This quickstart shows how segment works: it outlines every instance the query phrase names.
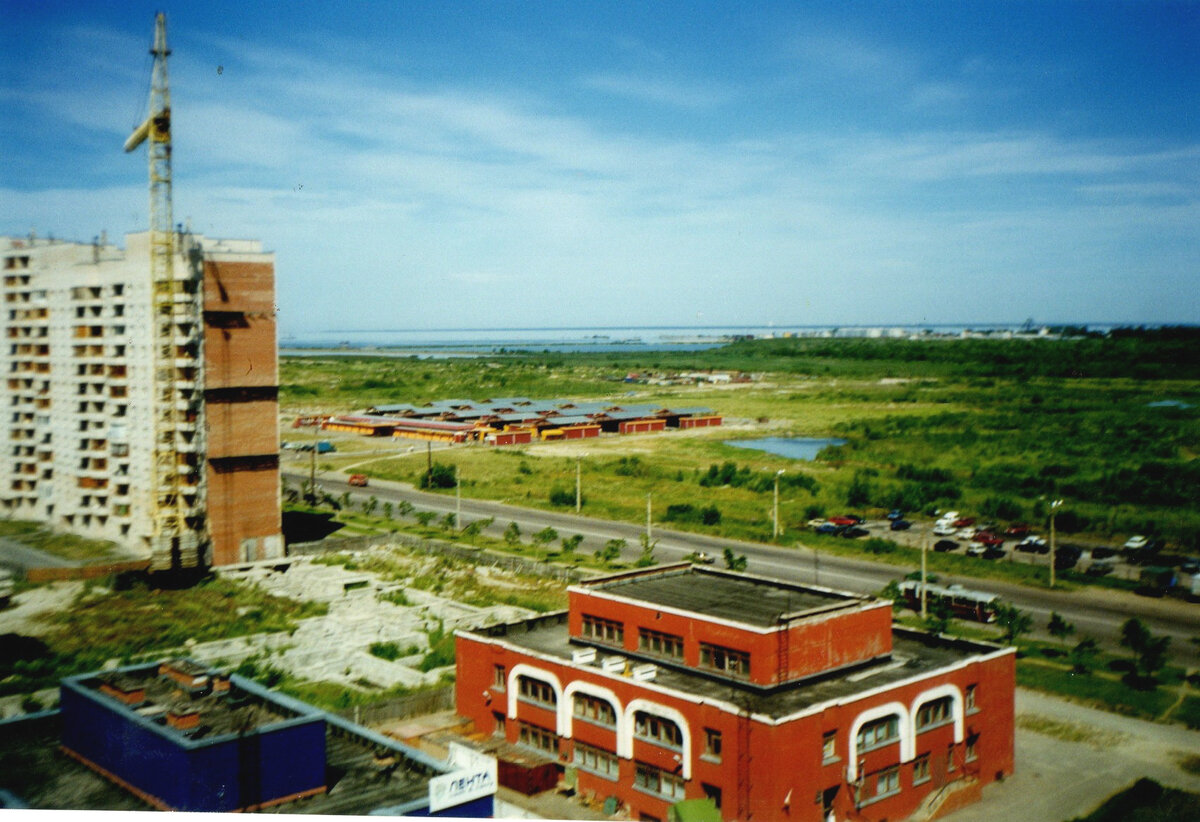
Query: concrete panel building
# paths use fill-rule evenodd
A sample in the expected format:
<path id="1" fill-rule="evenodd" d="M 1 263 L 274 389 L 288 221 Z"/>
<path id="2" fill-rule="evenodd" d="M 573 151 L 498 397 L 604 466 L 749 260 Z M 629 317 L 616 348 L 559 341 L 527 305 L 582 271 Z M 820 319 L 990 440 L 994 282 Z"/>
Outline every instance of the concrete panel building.
<path id="1" fill-rule="evenodd" d="M 91 244 L 32 238 L 0 238 L 0 293 L 3 334 L 0 361 L 5 386 L 0 433 L 0 515 L 43 522 L 55 528 L 93 538 L 111 540 L 149 560 L 151 569 L 225 563 L 282 556 L 278 468 L 277 369 L 273 257 L 256 241 L 226 241 L 188 234 L 178 235 L 170 382 L 165 388 L 155 357 L 149 232 L 127 235 L 125 250 L 100 240 Z M 155 483 L 162 466 L 156 464 L 157 403 L 175 402 L 174 430 L 158 433 L 169 438 L 187 532 L 167 553 L 154 540 Z"/>

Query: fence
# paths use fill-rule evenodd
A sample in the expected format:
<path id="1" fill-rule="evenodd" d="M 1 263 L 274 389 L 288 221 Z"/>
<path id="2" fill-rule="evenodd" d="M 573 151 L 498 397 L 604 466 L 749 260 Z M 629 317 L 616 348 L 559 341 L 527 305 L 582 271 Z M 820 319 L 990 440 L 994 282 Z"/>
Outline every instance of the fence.
<path id="1" fill-rule="evenodd" d="M 360 551 L 383 545 L 397 545 L 422 553 L 450 557 L 475 564 L 499 568 L 520 574 L 551 578 L 570 583 L 578 582 L 587 575 L 576 568 L 567 568 L 544 562 L 489 552 L 479 548 L 460 545 L 440 540 L 431 540 L 400 533 L 388 533 L 293 544 L 288 549 L 289 555 L 316 555 Z"/>
<path id="2" fill-rule="evenodd" d="M 337 710 L 336 714 L 353 721 L 357 724 L 372 726 L 384 722 L 449 710 L 455 708 L 455 686 L 446 686 L 392 699 L 370 705 Z"/>

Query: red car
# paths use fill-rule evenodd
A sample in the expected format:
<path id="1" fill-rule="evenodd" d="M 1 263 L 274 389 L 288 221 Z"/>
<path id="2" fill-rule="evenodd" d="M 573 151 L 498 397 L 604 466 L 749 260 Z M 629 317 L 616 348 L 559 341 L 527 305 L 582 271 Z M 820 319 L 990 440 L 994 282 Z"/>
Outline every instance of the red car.
<path id="1" fill-rule="evenodd" d="M 1021 538 L 1029 534 L 1031 529 L 1029 525 L 1024 523 L 1014 523 L 1004 531 L 1005 536 Z"/>
<path id="2" fill-rule="evenodd" d="M 856 525 L 861 521 L 860 518 L 848 516 L 835 516 L 828 519 L 828 523 L 838 526 L 845 527 Z"/>
<path id="3" fill-rule="evenodd" d="M 973 541 L 977 542 L 989 547 L 995 547 L 1004 544 L 1004 539 L 989 532 L 984 531 L 977 534 L 973 537 Z"/>
<path id="4" fill-rule="evenodd" d="M 976 519 L 972 517 L 964 517 L 955 520 L 953 523 L 954 527 L 959 528 L 967 527 L 975 524 Z"/>

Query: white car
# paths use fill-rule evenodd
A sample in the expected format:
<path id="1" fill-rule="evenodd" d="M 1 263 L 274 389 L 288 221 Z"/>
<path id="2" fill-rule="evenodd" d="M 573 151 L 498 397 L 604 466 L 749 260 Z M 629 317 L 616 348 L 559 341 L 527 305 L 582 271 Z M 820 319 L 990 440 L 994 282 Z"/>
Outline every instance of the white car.
<path id="1" fill-rule="evenodd" d="M 1142 535 L 1134 535 L 1124 545 L 1125 550 L 1139 550 L 1145 547 L 1149 541 L 1147 537 Z"/>
<path id="2" fill-rule="evenodd" d="M 953 521 L 958 519 L 960 515 L 958 511 L 950 511 L 940 514 L 939 521 Z"/>
<path id="3" fill-rule="evenodd" d="M 934 527 L 932 533 L 937 536 L 953 536 L 957 530 L 952 525 L 947 523 L 943 524 L 940 523 Z"/>
<path id="4" fill-rule="evenodd" d="M 978 533 L 974 527 L 966 527 L 958 531 L 958 539 L 972 539 Z"/>

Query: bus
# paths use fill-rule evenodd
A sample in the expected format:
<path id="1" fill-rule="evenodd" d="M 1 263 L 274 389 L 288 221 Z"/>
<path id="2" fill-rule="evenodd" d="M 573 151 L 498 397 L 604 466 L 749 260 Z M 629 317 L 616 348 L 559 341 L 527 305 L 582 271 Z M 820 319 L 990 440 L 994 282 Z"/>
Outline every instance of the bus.
<path id="1" fill-rule="evenodd" d="M 988 623 L 993 622 L 996 616 L 997 596 L 991 593 L 967 589 L 957 584 L 946 586 L 929 583 L 925 584 L 927 609 L 939 604 L 948 605 L 954 617 Z M 905 580 L 898 585 L 908 607 L 917 612 L 921 610 L 921 582 L 917 580 Z"/>

